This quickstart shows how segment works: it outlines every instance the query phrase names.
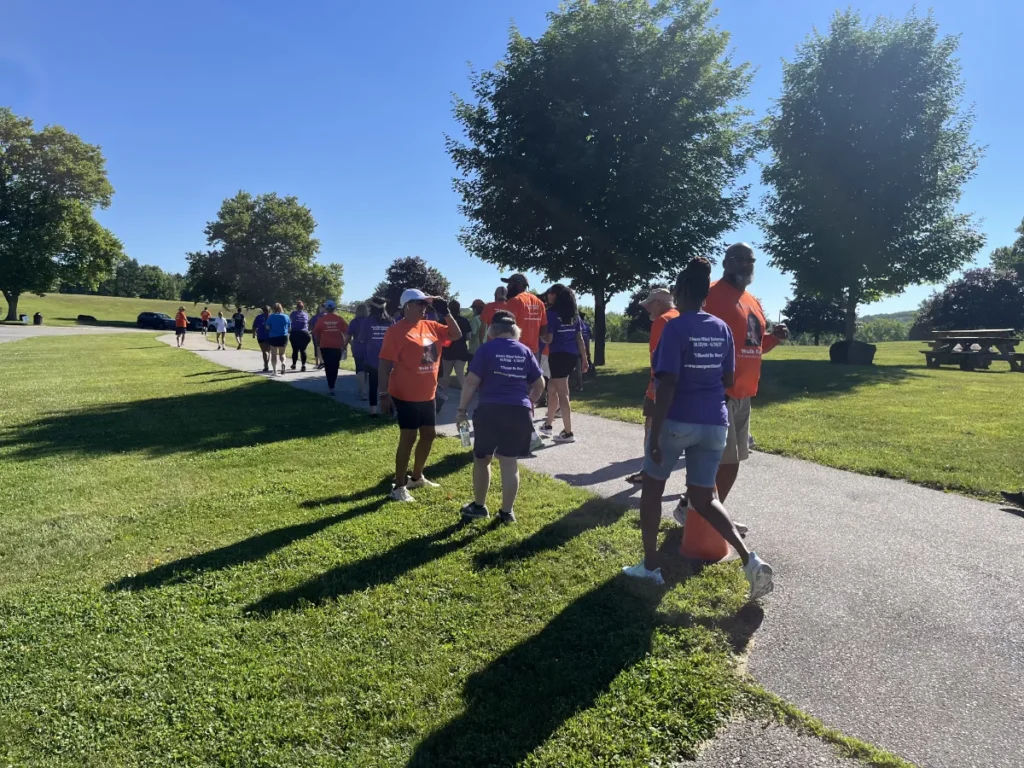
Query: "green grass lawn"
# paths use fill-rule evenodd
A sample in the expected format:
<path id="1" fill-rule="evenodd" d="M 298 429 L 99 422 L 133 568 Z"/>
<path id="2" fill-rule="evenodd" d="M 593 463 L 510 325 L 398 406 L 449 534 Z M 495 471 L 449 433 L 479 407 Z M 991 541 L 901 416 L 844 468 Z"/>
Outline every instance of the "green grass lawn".
<path id="1" fill-rule="evenodd" d="M 417 506 L 384 501 L 397 431 L 314 395 L 218 367 L 152 338 L 41 338 L 4 345 L 0 442 L 0 764 L 23 766 L 243 765 L 247 766 L 650 765 L 690 754 L 744 698 L 734 656 L 758 621 L 755 607 L 742 608 L 745 583 L 735 563 L 690 575 L 680 569 L 666 594 L 618 575 L 641 552 L 634 514 L 544 477 L 526 473 L 517 526 L 457 525 L 458 506 L 470 497 L 469 454 L 453 440 L 439 440 L 428 471 L 444 489 L 421 491 Z M 60 386 L 48 385 L 57 360 L 69 374 Z"/>
<path id="2" fill-rule="evenodd" d="M 752 430 L 760 449 L 863 473 L 905 479 L 919 484 L 995 499 L 1000 489 L 1024 486 L 1024 436 L 1020 410 L 1024 401 L 1024 374 L 1009 372 L 1007 363 L 995 362 L 989 372 L 963 372 L 956 368 L 927 369 L 920 351 L 925 346 L 917 342 L 879 343 L 874 367 L 834 366 L 828 362 L 828 347 L 781 346 L 765 356 L 759 393 L 753 402 Z M 649 370 L 647 344 L 609 344 L 607 365 L 582 395 L 574 394 L 574 409 L 628 421 L 642 423 L 641 405 Z"/>
<path id="3" fill-rule="evenodd" d="M 42 297 L 32 294 L 21 294 L 18 304 L 18 315 L 27 314 L 30 318 L 37 312 L 42 312 L 45 325 L 64 326 L 75 325 L 79 314 L 90 315 L 103 325 L 136 327 L 136 317 L 143 311 L 161 312 L 174 317 L 178 307 L 184 305 L 189 316 L 198 316 L 205 304 L 194 305 L 188 302 L 97 296 L 52 293 Z M 211 305 L 210 310 L 215 316 L 218 311 L 224 311 L 226 318 L 235 313 L 233 308 Z M 6 317 L 6 302 L 0 318 Z"/>

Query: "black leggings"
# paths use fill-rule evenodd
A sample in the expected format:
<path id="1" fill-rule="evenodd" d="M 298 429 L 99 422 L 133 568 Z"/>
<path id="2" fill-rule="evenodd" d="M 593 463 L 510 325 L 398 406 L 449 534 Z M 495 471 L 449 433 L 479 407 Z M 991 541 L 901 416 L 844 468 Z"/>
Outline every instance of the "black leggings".
<path id="1" fill-rule="evenodd" d="M 367 375 L 369 392 L 369 405 L 373 407 L 378 405 L 378 389 L 379 383 L 378 368 L 375 364 L 374 366 L 364 366 Z"/>
<path id="2" fill-rule="evenodd" d="M 307 359 L 307 355 L 306 350 L 311 341 L 311 337 L 307 330 L 296 330 L 291 332 L 290 336 L 290 340 L 292 348 L 292 358 L 293 366 L 301 356 L 302 365 L 305 366 Z"/>
<path id="3" fill-rule="evenodd" d="M 339 370 L 342 350 L 339 348 L 327 348 L 321 347 L 321 354 L 324 364 L 324 368 L 329 389 L 334 389 Z"/>

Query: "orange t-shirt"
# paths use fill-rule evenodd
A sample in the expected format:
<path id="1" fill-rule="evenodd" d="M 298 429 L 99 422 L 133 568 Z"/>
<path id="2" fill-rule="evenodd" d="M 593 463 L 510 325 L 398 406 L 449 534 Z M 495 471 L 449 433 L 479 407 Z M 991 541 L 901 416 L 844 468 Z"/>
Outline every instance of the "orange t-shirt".
<path id="1" fill-rule="evenodd" d="M 680 313 L 677 308 L 672 308 L 654 320 L 652 324 L 649 346 L 650 358 L 653 364 L 654 354 L 656 350 L 663 331 L 666 325 L 670 320 L 678 317 Z M 655 399 L 655 385 L 654 372 L 652 367 L 650 382 L 645 396 L 653 402 Z"/>
<path id="2" fill-rule="evenodd" d="M 343 349 L 347 342 L 348 323 L 340 315 L 328 313 L 320 317 L 313 330 L 313 335 L 321 348 L 334 349 Z"/>
<path id="3" fill-rule="evenodd" d="M 724 321 L 732 331 L 735 347 L 736 358 L 734 386 L 727 391 L 728 396 L 737 399 L 752 397 L 757 394 L 760 375 L 762 354 L 774 348 L 780 342 L 773 335 L 764 333 L 767 325 L 763 309 L 757 299 L 748 292 L 739 290 L 724 280 L 719 280 L 712 285 L 704 306 L 704 310 Z"/>
<path id="4" fill-rule="evenodd" d="M 410 402 L 426 402 L 435 399 L 441 348 L 449 344 L 449 329 L 446 324 L 425 320 L 415 323 L 402 319 L 386 331 L 379 355 L 380 360 L 390 361 L 393 365 L 387 392 L 394 398 Z"/>
<path id="5" fill-rule="evenodd" d="M 200 316 L 203 321 L 209 321 L 211 317 L 212 316 L 210 312 L 204 309 L 201 313 Z"/>
<path id="6" fill-rule="evenodd" d="M 187 328 L 187 317 L 184 312 L 178 312 L 175 317 L 175 324 L 177 328 Z"/>
<path id="7" fill-rule="evenodd" d="M 495 312 L 507 308 L 507 301 L 495 301 L 486 304 L 481 313 L 481 318 L 483 323 L 488 326 L 492 324 Z"/>
<path id="8" fill-rule="evenodd" d="M 505 309 L 513 313 L 516 319 L 516 323 L 521 330 L 521 342 L 537 355 L 540 347 L 540 333 L 547 323 L 547 308 L 543 301 L 529 292 L 525 291 L 506 301 Z"/>

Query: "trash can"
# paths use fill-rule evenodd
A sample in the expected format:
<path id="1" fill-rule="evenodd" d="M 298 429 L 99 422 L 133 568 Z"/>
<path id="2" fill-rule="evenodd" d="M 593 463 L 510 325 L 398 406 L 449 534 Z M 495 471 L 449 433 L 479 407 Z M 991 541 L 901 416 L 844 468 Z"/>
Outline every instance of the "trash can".
<path id="1" fill-rule="evenodd" d="M 33 324 L 40 327 L 43 323 L 43 317 L 41 313 L 38 312 L 33 315 Z"/>

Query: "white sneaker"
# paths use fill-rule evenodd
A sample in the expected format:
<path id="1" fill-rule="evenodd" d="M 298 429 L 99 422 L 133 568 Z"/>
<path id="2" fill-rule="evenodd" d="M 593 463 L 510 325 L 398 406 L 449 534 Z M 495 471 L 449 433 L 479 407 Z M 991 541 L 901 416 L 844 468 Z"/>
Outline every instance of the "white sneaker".
<path id="1" fill-rule="evenodd" d="M 410 476 L 407 481 L 406 487 L 412 489 L 427 487 L 430 488 L 440 488 L 439 484 L 429 480 L 424 476 L 418 479 L 414 479 Z"/>
<path id="2" fill-rule="evenodd" d="M 747 563 L 744 567 L 744 573 L 750 585 L 750 600 L 756 600 L 772 592 L 774 588 L 773 579 L 773 569 L 769 564 L 759 558 L 755 553 L 751 552 Z"/>
<path id="3" fill-rule="evenodd" d="M 544 434 L 551 437 L 553 430 L 553 425 L 543 424 L 538 428 L 539 432 Z"/>
<path id="4" fill-rule="evenodd" d="M 403 486 L 401 487 L 394 487 L 390 495 L 392 500 L 402 502 L 415 502 L 414 498 L 408 491 L 407 487 Z"/>
<path id="5" fill-rule="evenodd" d="M 553 437 L 553 442 L 562 444 L 575 442 L 575 438 L 573 433 L 569 433 L 564 430 L 561 433 Z"/>
<path id="6" fill-rule="evenodd" d="M 665 583 L 660 567 L 653 570 L 648 570 L 642 560 L 638 565 L 623 568 L 622 572 L 628 576 L 644 579 L 652 581 L 657 585 L 664 585 Z"/>

